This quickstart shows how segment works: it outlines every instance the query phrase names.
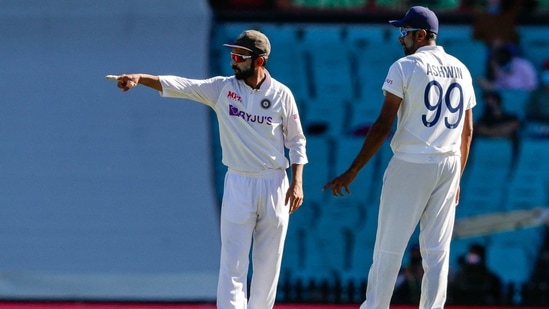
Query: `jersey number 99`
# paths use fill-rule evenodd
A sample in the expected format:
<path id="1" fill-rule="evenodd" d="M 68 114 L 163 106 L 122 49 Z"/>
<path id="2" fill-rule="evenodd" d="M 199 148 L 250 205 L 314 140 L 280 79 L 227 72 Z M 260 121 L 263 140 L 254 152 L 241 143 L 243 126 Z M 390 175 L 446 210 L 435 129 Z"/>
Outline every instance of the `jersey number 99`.
<path id="1" fill-rule="evenodd" d="M 448 116 L 444 117 L 444 124 L 449 129 L 455 129 L 460 123 L 463 113 L 463 93 L 461 85 L 459 83 L 455 82 L 449 85 L 445 92 L 439 82 L 431 81 L 426 86 L 424 94 L 424 103 L 427 109 L 435 114 L 430 122 L 426 114 L 422 115 L 422 122 L 427 127 L 432 127 L 436 125 L 440 119 L 444 106 L 451 114 L 455 114 L 458 118 L 453 122 L 451 123 Z M 432 91 L 435 91 L 438 95 L 436 102 L 432 102 L 429 98 Z M 452 98 L 457 99 L 457 106 L 452 106 Z M 455 96 L 451 95 L 457 91 Z"/>

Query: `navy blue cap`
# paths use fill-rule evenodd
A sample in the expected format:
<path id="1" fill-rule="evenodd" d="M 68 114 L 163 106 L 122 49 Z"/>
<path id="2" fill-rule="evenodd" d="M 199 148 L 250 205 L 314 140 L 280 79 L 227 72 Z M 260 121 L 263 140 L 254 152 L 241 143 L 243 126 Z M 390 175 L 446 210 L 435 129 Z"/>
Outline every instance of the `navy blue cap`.
<path id="1" fill-rule="evenodd" d="M 424 29 L 428 31 L 433 33 L 438 34 L 438 30 L 439 26 L 438 19 L 434 12 L 426 7 L 420 6 L 412 6 L 405 15 L 403 19 L 399 20 L 390 20 L 389 23 L 396 27 L 404 27 L 406 26 L 416 28 Z"/>

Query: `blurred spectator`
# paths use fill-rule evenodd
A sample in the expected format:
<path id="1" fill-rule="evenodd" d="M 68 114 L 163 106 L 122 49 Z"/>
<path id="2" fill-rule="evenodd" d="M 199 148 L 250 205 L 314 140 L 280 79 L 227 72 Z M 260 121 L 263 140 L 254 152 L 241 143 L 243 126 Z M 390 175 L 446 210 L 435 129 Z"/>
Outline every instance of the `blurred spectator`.
<path id="1" fill-rule="evenodd" d="M 409 251 L 409 261 L 407 265 L 400 270 L 396 281 L 395 288 L 392 299 L 393 304 L 401 304 L 417 305 L 419 304 L 421 289 L 421 283 L 424 271 L 422 265 L 422 257 L 420 251 L 419 245 L 413 245 Z"/>
<path id="2" fill-rule="evenodd" d="M 487 267 L 486 263 L 485 248 L 482 244 L 472 244 L 465 255 L 459 258 L 459 268 L 450 281 L 448 291 L 448 304 L 471 305 L 489 305 L 493 306 L 501 303 L 502 295 L 502 286 L 501 279 Z"/>
<path id="3" fill-rule="evenodd" d="M 475 13 L 472 29 L 472 39 L 484 43 L 486 48 L 485 61 L 485 74 L 489 79 L 493 79 L 492 73 L 493 74 L 490 62 L 496 49 L 503 45 L 507 46 L 514 56 L 520 56 L 520 40 L 518 26 L 518 19 L 522 12 L 530 9 L 532 0 L 463 0 L 469 3 L 465 6 L 472 8 Z"/>
<path id="4" fill-rule="evenodd" d="M 538 88 L 532 92 L 526 103 L 525 112 L 525 117 L 527 121 L 525 123 L 524 134 L 529 137 L 545 139 L 549 138 L 549 59 L 544 62 L 540 75 L 540 84 Z"/>
<path id="5" fill-rule="evenodd" d="M 549 308 L 549 230 L 546 230 L 543 245 L 535 265 L 535 267 L 529 280 L 525 285 L 523 293 L 523 305 L 532 306 L 537 306 L 545 308 Z"/>
<path id="6" fill-rule="evenodd" d="M 494 50 L 489 60 L 489 70 L 487 76 L 479 77 L 477 81 L 480 87 L 484 90 L 511 89 L 528 91 L 536 89 L 538 85 L 538 79 L 537 72 L 533 64 L 528 60 L 515 54 L 509 45 L 501 45 Z"/>
<path id="7" fill-rule="evenodd" d="M 549 59 L 544 62 L 542 69 L 540 73 L 540 85 L 536 90 L 532 92 L 526 107 L 526 116 L 528 120 L 538 121 L 545 122 L 549 123 Z"/>
<path id="8" fill-rule="evenodd" d="M 472 34 L 473 39 L 484 42 L 488 48 L 495 46 L 503 42 L 503 44 L 511 44 L 515 46 L 519 46 L 519 39 L 517 27 L 517 18 L 522 8 L 524 0 L 484 0 L 475 2 L 479 3 L 473 7 L 478 7 L 476 15 L 473 23 Z"/>
<path id="9" fill-rule="evenodd" d="M 509 138 L 513 143 L 513 149 L 515 158 L 518 152 L 520 127 L 521 123 L 518 116 L 505 111 L 500 93 L 493 91 L 485 91 L 482 96 L 484 108 L 482 113 L 475 124 L 475 137 L 500 138 Z"/>

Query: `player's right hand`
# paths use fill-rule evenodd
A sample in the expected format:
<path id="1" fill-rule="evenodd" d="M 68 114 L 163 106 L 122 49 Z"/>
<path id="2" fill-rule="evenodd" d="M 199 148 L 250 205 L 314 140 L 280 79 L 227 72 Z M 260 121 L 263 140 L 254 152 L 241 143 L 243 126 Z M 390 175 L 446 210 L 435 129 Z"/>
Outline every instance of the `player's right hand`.
<path id="1" fill-rule="evenodd" d="M 322 189 L 322 192 L 331 187 L 332 195 L 336 197 L 346 195 L 342 192 L 342 188 L 344 188 L 347 194 L 351 194 L 349 186 L 356 177 L 356 174 L 348 170 L 346 172 L 328 182 Z"/>
<path id="2" fill-rule="evenodd" d="M 117 86 L 125 92 L 136 86 L 139 82 L 139 74 L 123 74 L 118 77 L 117 81 Z"/>

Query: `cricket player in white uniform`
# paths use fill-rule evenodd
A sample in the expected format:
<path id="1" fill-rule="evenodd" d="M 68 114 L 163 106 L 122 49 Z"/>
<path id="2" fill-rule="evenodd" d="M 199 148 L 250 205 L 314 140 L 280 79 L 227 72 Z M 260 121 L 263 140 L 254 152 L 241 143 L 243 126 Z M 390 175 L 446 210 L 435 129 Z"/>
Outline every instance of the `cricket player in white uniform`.
<path id="1" fill-rule="evenodd" d="M 419 239 L 424 271 L 420 300 L 420 308 L 443 308 L 446 298 L 449 263 L 449 250 L 455 215 L 455 208 L 458 202 L 460 178 L 467 161 L 472 135 L 472 109 L 476 104 L 472 80 L 468 69 L 456 58 L 446 53 L 442 47 L 435 44 L 438 31 L 438 20 L 434 12 L 425 7 L 415 6 L 408 11 L 402 20 L 389 21 L 393 25 L 400 28 L 399 41 L 402 45 L 406 56 L 392 64 L 382 87 L 385 97 L 380 114 L 368 133 L 360 152 L 346 171 L 326 184 L 325 189 L 331 188 L 333 196 L 343 196 L 342 187 L 350 195 L 349 186 L 360 170 L 378 150 L 390 132 L 395 118 L 398 118 L 396 131 L 391 141 L 393 157 L 389 163 L 384 176 L 373 261 L 368 277 L 366 298 L 360 309 L 388 309 L 398 273 L 407 244 L 418 222 L 420 226 Z"/>
<path id="2" fill-rule="evenodd" d="M 224 193 L 222 202 L 220 234 L 222 244 L 216 306 L 221 309 L 270 309 L 274 305 L 284 245 L 290 214 L 302 205 L 303 198 L 302 181 L 303 165 L 307 163 L 305 140 L 296 103 L 292 93 L 287 87 L 271 77 L 265 66 L 271 48 L 268 38 L 256 30 L 246 30 L 233 43 L 224 45 L 231 48 L 231 63 L 236 76 L 226 77 L 219 76 L 203 80 L 197 80 L 174 76 L 157 76 L 142 74 L 126 74 L 118 77 L 118 87 L 126 91 L 139 84 L 161 91 L 161 96 L 194 100 L 212 108 L 217 114 L 222 150 L 222 163 L 228 167 L 225 179 Z M 248 301 L 247 280 L 250 248 L 252 248 L 252 263 L 253 273 Z M 292 178 L 289 183 L 286 170 L 291 164 Z M 289 150 L 289 161 L 285 154 L 285 147 Z"/>

